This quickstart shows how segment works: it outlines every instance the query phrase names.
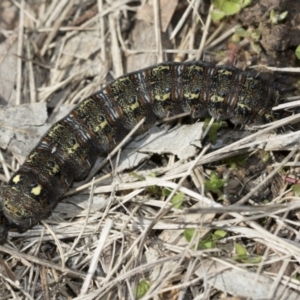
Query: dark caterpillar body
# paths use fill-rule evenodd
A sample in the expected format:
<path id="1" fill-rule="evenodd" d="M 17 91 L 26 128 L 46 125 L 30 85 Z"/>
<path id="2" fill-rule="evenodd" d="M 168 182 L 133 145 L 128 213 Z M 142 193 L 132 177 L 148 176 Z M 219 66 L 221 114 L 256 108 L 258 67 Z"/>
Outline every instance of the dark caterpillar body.
<path id="1" fill-rule="evenodd" d="M 269 122 L 273 120 L 272 108 L 284 100 L 279 90 L 253 75 L 233 67 L 225 66 L 216 66 L 210 63 L 201 61 L 184 63 L 164 63 L 135 72 L 121 77 L 92 96 L 84 100 L 63 119 L 54 125 L 44 136 L 27 158 L 25 162 L 2 189 L 0 202 L 1 206 L 0 242 L 5 242 L 8 228 L 23 231 L 47 217 L 60 198 L 66 193 L 73 181 L 84 179 L 88 174 L 97 157 L 105 155 L 117 145 L 141 119 L 145 118 L 143 130 L 147 129 L 159 119 L 186 112 L 191 114 L 195 118 L 209 114 L 218 119 L 229 119 L 236 124 L 260 124 Z"/>

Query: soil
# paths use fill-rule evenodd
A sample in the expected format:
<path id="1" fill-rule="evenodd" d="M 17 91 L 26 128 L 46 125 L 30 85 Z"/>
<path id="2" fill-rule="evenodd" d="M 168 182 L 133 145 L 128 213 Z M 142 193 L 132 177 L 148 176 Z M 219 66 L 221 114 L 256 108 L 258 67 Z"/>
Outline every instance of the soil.
<path id="1" fill-rule="evenodd" d="M 286 0 L 270 0 L 264 1 L 254 0 L 251 6 L 244 9 L 241 13 L 237 15 L 237 20 L 246 28 L 254 28 L 259 30 L 261 34 L 260 43 L 264 50 L 261 55 L 261 63 L 264 63 L 270 66 L 275 66 L 285 67 L 299 65 L 299 61 L 295 56 L 295 49 L 300 43 L 300 1 Z M 277 24 L 271 24 L 270 19 L 270 14 L 271 10 L 280 13 L 287 11 L 288 15 L 284 21 Z"/>

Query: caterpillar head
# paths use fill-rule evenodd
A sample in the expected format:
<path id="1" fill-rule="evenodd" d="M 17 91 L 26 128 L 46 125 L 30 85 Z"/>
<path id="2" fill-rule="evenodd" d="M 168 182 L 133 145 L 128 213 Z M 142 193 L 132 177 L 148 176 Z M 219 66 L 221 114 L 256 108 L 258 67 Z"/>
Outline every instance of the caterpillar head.
<path id="1" fill-rule="evenodd" d="M 33 225 L 32 218 L 32 212 L 30 209 L 33 205 L 34 200 L 29 197 L 24 192 L 21 188 L 15 185 L 8 183 L 2 187 L 1 191 L 0 202 L 0 245 L 6 241 L 8 233 L 8 230 L 16 230 L 21 232 L 27 229 Z M 11 181 L 15 178 L 20 175 L 15 175 Z"/>
<path id="2" fill-rule="evenodd" d="M 1 190 L 0 201 L 0 244 L 2 244 L 6 242 L 8 234 L 8 230 L 11 229 L 15 229 L 19 227 L 17 226 L 16 226 L 15 222 L 11 220 L 11 219 L 7 213 L 11 209 L 10 213 L 12 213 L 15 211 L 11 206 L 9 203 L 9 198 L 7 197 L 10 197 L 9 192 L 11 190 L 11 186 L 7 185 L 4 185 Z"/>

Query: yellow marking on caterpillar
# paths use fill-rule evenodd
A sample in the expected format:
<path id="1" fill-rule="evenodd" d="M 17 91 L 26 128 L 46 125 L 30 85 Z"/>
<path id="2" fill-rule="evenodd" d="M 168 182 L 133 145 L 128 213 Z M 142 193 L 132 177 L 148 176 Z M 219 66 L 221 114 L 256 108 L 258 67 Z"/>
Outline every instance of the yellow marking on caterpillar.
<path id="1" fill-rule="evenodd" d="M 232 75 L 233 72 L 229 70 L 223 69 L 219 69 L 218 72 L 219 73 L 226 75 Z"/>
<path id="2" fill-rule="evenodd" d="M 246 108 L 250 111 L 251 110 L 250 107 L 245 104 L 239 103 L 237 103 L 237 107 L 238 106 L 242 108 Z"/>
<path id="3" fill-rule="evenodd" d="M 21 177 L 19 174 L 15 176 L 12 180 L 16 185 L 20 180 L 20 176 Z"/>
<path id="4" fill-rule="evenodd" d="M 153 74 L 154 72 L 158 72 L 162 70 L 169 70 L 170 68 L 170 66 L 164 65 L 159 65 L 161 66 L 154 67 L 152 70 Z"/>
<path id="5" fill-rule="evenodd" d="M 101 127 L 101 129 L 105 128 L 108 124 L 107 120 L 106 120 L 102 122 L 101 122 L 99 126 Z"/>
<path id="6" fill-rule="evenodd" d="M 28 162 L 32 162 L 35 156 L 36 156 L 36 152 L 35 152 L 29 156 L 26 161 Z"/>
<path id="7" fill-rule="evenodd" d="M 75 152 L 76 150 L 77 149 L 81 146 L 77 143 L 72 146 L 73 147 L 68 148 L 68 153 L 71 154 Z"/>
<path id="8" fill-rule="evenodd" d="M 155 95 L 155 96 L 154 98 L 159 101 L 165 101 L 169 99 L 170 99 L 170 93 L 167 93 L 163 94 L 159 94 Z"/>
<path id="9" fill-rule="evenodd" d="M 129 80 L 128 76 L 123 76 L 125 77 L 121 77 L 116 80 L 114 84 L 118 85 L 119 83 L 129 81 Z"/>
<path id="10" fill-rule="evenodd" d="M 203 71 L 203 67 L 199 66 L 196 66 L 192 65 L 188 67 L 190 68 L 188 69 L 192 69 L 193 70 L 194 69 L 199 71 Z"/>
<path id="11" fill-rule="evenodd" d="M 138 101 L 137 100 L 135 103 L 130 106 L 130 109 L 133 111 L 140 106 L 139 105 Z"/>
<path id="12" fill-rule="evenodd" d="M 89 103 L 93 101 L 91 98 L 88 98 L 82 102 L 81 105 L 81 106 L 85 106 L 89 104 Z"/>
<path id="13" fill-rule="evenodd" d="M 55 136 L 55 132 L 59 130 L 61 128 L 62 128 L 64 127 L 60 124 L 58 124 L 54 126 L 49 132 L 49 136 L 51 137 Z"/>
<path id="14" fill-rule="evenodd" d="M 224 101 L 224 97 L 221 97 L 216 95 L 212 95 L 210 98 L 211 101 L 214 102 L 223 102 Z"/>
<path id="15" fill-rule="evenodd" d="M 96 126 L 92 129 L 94 132 L 98 132 L 100 131 L 108 125 L 108 123 L 106 120 L 100 123 L 100 124 Z"/>
<path id="16" fill-rule="evenodd" d="M 31 193 L 35 195 L 36 196 L 40 195 L 42 188 L 42 187 L 39 183 L 36 187 L 32 188 Z"/>
<path id="17" fill-rule="evenodd" d="M 89 98 L 86 99 L 81 103 L 79 107 L 78 106 L 79 111 L 84 112 L 88 111 L 90 109 L 89 104 L 89 103 L 93 102 L 93 99 Z"/>
<path id="18" fill-rule="evenodd" d="M 56 163 L 49 173 L 52 174 L 57 174 L 59 171 L 59 167 Z"/>
<path id="19" fill-rule="evenodd" d="M 200 91 L 197 95 L 197 93 L 185 93 L 184 96 L 185 97 L 188 99 L 198 99 L 199 97 Z"/>

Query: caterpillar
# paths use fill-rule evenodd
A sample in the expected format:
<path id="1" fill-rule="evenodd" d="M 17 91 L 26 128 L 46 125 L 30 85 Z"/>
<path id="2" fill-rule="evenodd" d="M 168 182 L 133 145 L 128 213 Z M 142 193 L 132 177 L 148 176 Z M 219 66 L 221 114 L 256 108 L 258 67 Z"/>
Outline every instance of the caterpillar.
<path id="1" fill-rule="evenodd" d="M 72 183 L 85 178 L 98 157 L 106 154 L 114 148 L 130 131 L 144 117 L 143 130 L 147 129 L 160 119 L 183 113 L 188 113 L 194 118 L 202 117 L 208 114 L 217 119 L 228 119 L 235 124 L 263 124 L 274 120 L 273 107 L 284 101 L 284 97 L 279 89 L 254 75 L 231 66 L 216 66 L 212 63 L 201 61 L 181 63 L 166 62 L 125 75 L 117 79 L 98 92 L 84 100 L 78 105 L 65 117 L 50 128 L 37 145 L 30 153 L 21 167 L 2 188 L 0 202 L 0 244 L 6 241 L 9 230 L 25 231 L 43 219 L 47 217 L 56 204 L 68 190 Z"/>

